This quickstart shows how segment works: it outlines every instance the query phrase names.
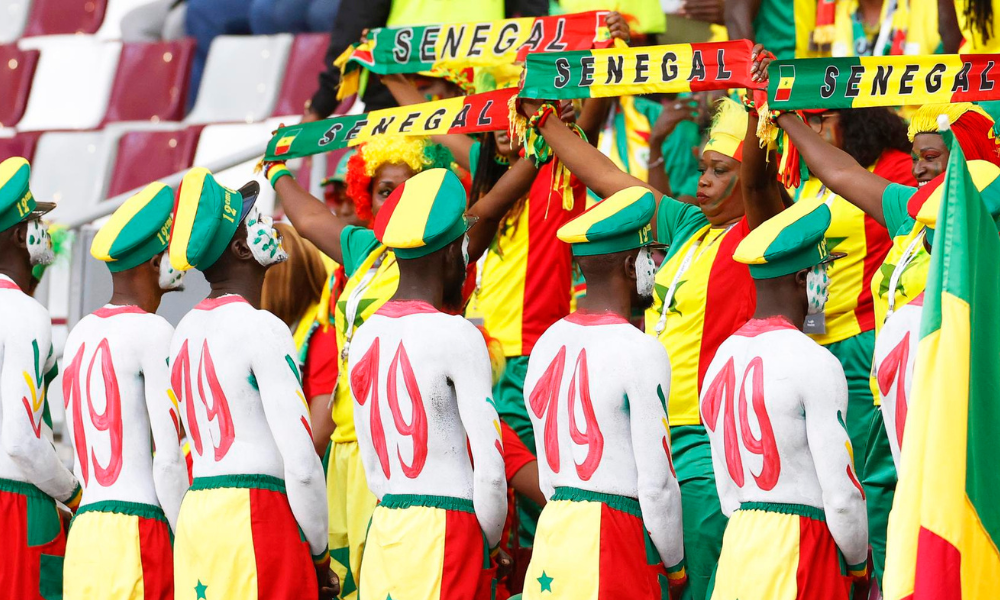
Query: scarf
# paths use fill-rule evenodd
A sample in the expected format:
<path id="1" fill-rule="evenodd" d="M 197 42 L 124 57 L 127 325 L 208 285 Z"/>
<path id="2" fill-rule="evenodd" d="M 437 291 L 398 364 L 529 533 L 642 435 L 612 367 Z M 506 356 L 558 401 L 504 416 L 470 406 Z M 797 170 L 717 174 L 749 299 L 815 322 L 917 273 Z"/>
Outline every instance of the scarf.
<path id="1" fill-rule="evenodd" d="M 366 69 L 377 74 L 418 73 L 441 69 L 462 69 L 470 67 L 490 67 L 509 64 L 524 57 L 527 52 L 550 52 L 607 47 L 611 45 L 610 33 L 605 23 L 606 11 L 591 11 L 557 16 L 509 19 L 488 22 L 382 28 L 371 30 L 364 41 L 351 45 L 334 63 L 344 75 L 338 93 L 338 100 L 361 91 L 361 74 Z"/>
<path id="2" fill-rule="evenodd" d="M 508 103 L 518 90 L 511 88 L 479 94 L 375 111 L 357 115 L 340 116 L 302 125 L 287 126 L 277 130 L 268 144 L 264 161 L 289 160 L 361 144 L 378 135 L 394 135 L 423 136 L 462 133 L 467 134 L 508 129 Z"/>
<path id="3" fill-rule="evenodd" d="M 995 55 L 931 55 L 927 56 L 894 56 L 806 59 L 775 61 L 769 66 L 768 109 L 773 110 L 793 110 L 819 108 L 838 109 L 858 107 L 939 104 L 1000 99 L 1000 70 Z"/>
<path id="4" fill-rule="evenodd" d="M 594 97 L 611 97 L 652 93 L 674 93 L 749 87 L 757 87 L 750 77 L 752 43 L 746 40 L 726 42 L 666 45 L 634 48 L 616 48 L 562 52 L 531 53 L 527 55 L 522 97 L 550 99 L 570 99 Z"/>

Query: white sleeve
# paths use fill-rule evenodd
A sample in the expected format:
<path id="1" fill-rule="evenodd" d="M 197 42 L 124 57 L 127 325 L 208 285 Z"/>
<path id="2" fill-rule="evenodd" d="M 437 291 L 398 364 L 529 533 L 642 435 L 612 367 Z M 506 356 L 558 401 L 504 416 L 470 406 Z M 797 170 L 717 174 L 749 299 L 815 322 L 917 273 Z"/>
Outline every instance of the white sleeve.
<path id="1" fill-rule="evenodd" d="M 175 421 L 179 424 L 180 414 L 179 409 L 172 397 L 169 368 L 167 364 L 170 347 L 172 328 L 164 322 L 151 329 L 144 338 L 143 346 L 145 350 L 142 360 L 142 368 L 146 406 L 155 450 L 153 458 L 153 480 L 158 499 L 172 529 L 176 532 L 176 523 L 182 499 L 188 487 L 188 477 L 186 463 L 180 446 L 178 430 Z"/>
<path id="2" fill-rule="evenodd" d="M 301 386 L 301 376 L 296 363 L 294 342 L 287 328 L 276 317 L 258 310 L 254 344 L 246 346 L 251 353 L 251 366 L 258 385 L 266 418 L 283 461 L 287 495 L 294 517 L 305 535 L 315 559 L 324 555 L 328 546 L 328 511 L 325 480 L 320 460 L 315 451 L 309 427 L 309 415 Z"/>
<path id="3" fill-rule="evenodd" d="M 665 567 L 670 571 L 684 563 L 682 508 L 680 490 L 669 451 L 669 428 L 663 400 L 669 396 L 670 368 L 666 353 L 657 341 L 650 339 L 652 351 L 645 353 L 625 382 L 630 410 L 630 425 L 633 451 L 638 475 L 638 498 L 644 523 Z"/>
<path id="4" fill-rule="evenodd" d="M 866 563 L 868 550 L 868 532 L 865 500 L 853 464 L 853 453 L 845 423 L 848 405 L 847 382 L 840 363 L 827 352 L 823 359 L 815 362 L 807 386 L 803 391 L 807 439 L 822 491 L 827 526 L 850 567 Z"/>
<path id="5" fill-rule="evenodd" d="M 540 442 L 535 444 L 539 489 L 547 501 L 551 499 L 555 491 L 551 476 L 545 445 L 541 442 L 544 438 L 544 419 L 535 418 L 532 411 L 530 398 L 537 388 L 539 378 L 536 373 L 537 363 L 534 369 L 530 355 L 525 380 L 525 385 L 523 389 L 523 400 L 531 421 L 535 439 Z M 544 355 L 545 341 L 543 336 L 536 343 L 531 355 L 535 355 L 535 349 L 539 349 L 537 356 Z M 548 365 L 541 365 L 543 371 Z"/>
<path id="6" fill-rule="evenodd" d="M 74 498 L 80 489 L 78 480 L 61 462 L 52 443 L 42 435 L 46 388 L 44 380 L 46 375 L 45 366 L 51 342 L 51 325 L 40 315 L 22 315 L 3 324 L 7 328 L 2 350 L 2 369 L 0 373 L 0 408 L 3 412 L 0 433 L 3 448 L 28 480 L 52 498 L 65 503 Z"/>
<path id="7" fill-rule="evenodd" d="M 716 421 L 710 423 L 707 417 L 701 409 L 704 405 L 705 396 L 711 382 L 718 373 L 716 366 L 719 362 L 719 353 L 710 365 L 705 375 L 703 388 L 699 402 L 699 410 L 702 421 L 706 428 L 711 446 L 712 463 L 718 496 L 720 500 L 721 512 L 728 518 L 740 507 L 740 501 L 737 489 L 732 482 L 725 459 L 724 449 L 718 441 L 721 437 L 713 434 L 720 426 L 724 411 L 728 409 L 723 402 L 716 416 Z"/>
<path id="8" fill-rule="evenodd" d="M 462 320 L 461 337 L 456 341 L 449 363 L 449 378 L 455 388 L 460 417 L 468 437 L 474 463 L 474 480 L 473 501 L 477 517 L 491 548 L 499 543 L 507 512 L 507 490 L 498 415 L 493 402 L 491 384 L 492 380 L 490 359 L 483 337 L 475 327 Z"/>

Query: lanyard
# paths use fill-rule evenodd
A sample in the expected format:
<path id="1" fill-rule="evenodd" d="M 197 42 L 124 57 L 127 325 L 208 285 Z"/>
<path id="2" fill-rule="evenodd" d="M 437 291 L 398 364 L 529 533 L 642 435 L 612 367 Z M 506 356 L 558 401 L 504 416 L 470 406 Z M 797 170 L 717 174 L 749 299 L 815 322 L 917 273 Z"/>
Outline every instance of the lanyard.
<path id="1" fill-rule="evenodd" d="M 694 242 L 685 255 L 663 299 L 660 317 L 655 327 L 655 333 L 658 335 L 664 331 L 668 312 L 679 283 L 680 279 L 683 275 L 690 267 L 695 257 L 695 253 L 711 231 L 710 227 Z M 717 241 L 725 236 L 734 225 L 730 225 L 726 227 L 725 231 L 709 244 L 706 250 Z"/>
<path id="2" fill-rule="evenodd" d="M 910 243 L 906 248 L 898 263 L 891 274 L 888 289 L 888 310 L 886 314 L 886 319 L 893 314 L 895 306 L 895 294 L 902 275 L 906 268 L 915 256 L 918 244 L 922 242 L 925 236 L 926 229 L 923 229 Z"/>
<path id="3" fill-rule="evenodd" d="M 363 295 L 374 279 L 385 257 L 383 252 L 375 261 L 358 284 L 350 294 L 346 303 L 345 312 L 346 321 L 345 326 L 345 341 L 344 346 L 341 352 L 341 358 L 346 360 L 355 328 L 356 317 L 359 305 Z"/>

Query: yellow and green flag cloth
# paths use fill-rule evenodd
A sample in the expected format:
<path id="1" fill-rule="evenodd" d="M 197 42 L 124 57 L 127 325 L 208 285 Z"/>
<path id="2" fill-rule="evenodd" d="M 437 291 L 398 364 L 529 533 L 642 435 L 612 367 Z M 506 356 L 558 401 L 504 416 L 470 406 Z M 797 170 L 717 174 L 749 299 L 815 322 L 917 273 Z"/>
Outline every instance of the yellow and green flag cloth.
<path id="1" fill-rule="evenodd" d="M 768 68 L 768 108 L 772 110 L 833 109 L 880 106 L 897 106 L 979 101 L 1000 99 L 1000 66 L 995 55 L 954 55 L 854 57 L 774 61 Z"/>
<path id="2" fill-rule="evenodd" d="M 994 598 L 1000 586 L 1000 481 L 995 472 L 998 454 L 995 435 L 1000 425 L 1000 379 L 998 373 L 1000 306 L 1000 272 L 997 268 L 1000 245 L 997 229 L 969 173 L 961 147 L 952 139 L 926 290 L 910 408 L 906 425 L 899 482 L 889 523 L 884 593 L 887 600 L 913 600 L 936 598 L 971 600 Z"/>
<path id="3" fill-rule="evenodd" d="M 279 128 L 267 145 L 264 161 L 283 161 L 359 145 L 379 135 L 397 135 L 424 136 L 460 133 L 467 134 L 508 129 L 509 119 L 508 101 L 518 93 L 514 87 L 478 94 L 380 110 L 362 114 L 341 116 L 310 123 Z"/>
<path id="4" fill-rule="evenodd" d="M 485 22 L 378 28 L 369 32 L 364 41 L 351 45 L 335 62 L 343 76 L 337 98 L 343 98 L 359 91 L 362 69 L 379 74 L 408 74 L 439 70 L 506 65 L 522 59 L 525 52 L 557 52 L 607 47 L 613 43 L 605 21 L 608 11 L 590 11 L 556 16 L 519 18 Z"/>
<path id="5" fill-rule="evenodd" d="M 664 45 L 643 47 L 532 53 L 527 54 L 521 97 L 548 99 L 569 99 L 595 97 L 611 97 L 652 93 L 672 93 L 752 87 L 757 86 L 750 78 L 752 44 L 746 40 L 724 42 Z"/>

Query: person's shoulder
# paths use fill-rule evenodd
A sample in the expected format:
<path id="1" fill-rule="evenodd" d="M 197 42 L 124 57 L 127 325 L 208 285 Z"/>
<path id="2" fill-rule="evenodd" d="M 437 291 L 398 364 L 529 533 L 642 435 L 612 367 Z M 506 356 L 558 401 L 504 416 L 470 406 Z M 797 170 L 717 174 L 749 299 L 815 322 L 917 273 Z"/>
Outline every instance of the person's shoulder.
<path id="1" fill-rule="evenodd" d="M 51 317 L 47 308 L 33 297 L 16 290 L 11 290 L 2 297 L 3 308 L 0 318 L 0 329 L 16 329 L 46 327 L 51 327 Z"/>

